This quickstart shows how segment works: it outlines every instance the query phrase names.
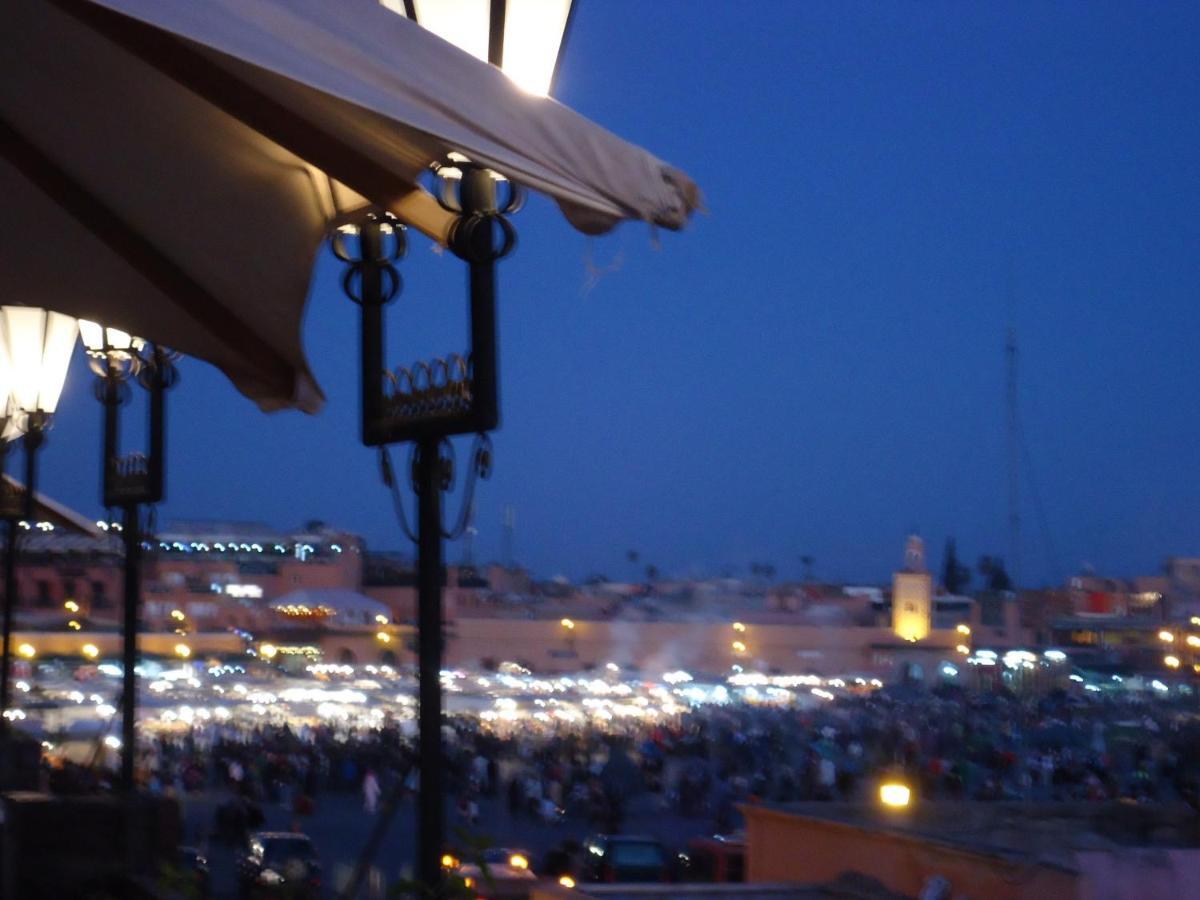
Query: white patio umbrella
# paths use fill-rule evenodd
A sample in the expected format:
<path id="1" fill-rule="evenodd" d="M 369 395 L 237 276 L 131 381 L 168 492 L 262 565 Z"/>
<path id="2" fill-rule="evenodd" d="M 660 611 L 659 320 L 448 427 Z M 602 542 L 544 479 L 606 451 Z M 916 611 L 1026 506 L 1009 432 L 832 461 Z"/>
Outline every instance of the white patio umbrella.
<path id="1" fill-rule="evenodd" d="M 443 243 L 454 220 L 416 182 L 421 173 L 454 150 L 556 200 L 571 225 L 590 234 L 606 231 L 625 218 L 680 229 L 700 200 L 687 176 L 549 99 L 526 95 L 499 72 L 372 0 L 10 0 L 6 5 L 6 47 L 0 61 L 0 296 L 7 303 L 29 303 L 121 328 L 213 363 L 264 410 L 293 407 L 315 412 L 323 400 L 305 359 L 299 332 L 315 256 L 333 221 L 368 205 L 381 206 Z"/>

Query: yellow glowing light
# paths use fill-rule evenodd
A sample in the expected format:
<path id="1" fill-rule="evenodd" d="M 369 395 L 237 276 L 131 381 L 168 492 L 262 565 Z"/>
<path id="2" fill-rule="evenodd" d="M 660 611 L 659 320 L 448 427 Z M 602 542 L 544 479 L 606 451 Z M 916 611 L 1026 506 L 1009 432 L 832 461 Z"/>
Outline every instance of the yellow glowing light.
<path id="1" fill-rule="evenodd" d="M 469 888 L 473 887 L 475 882 L 473 878 L 469 876 L 463 878 L 465 887 Z"/>
<path id="2" fill-rule="evenodd" d="M 747 648 L 745 643 L 739 640 L 732 642 L 731 646 L 733 650 L 738 653 L 744 653 Z"/>
<path id="3" fill-rule="evenodd" d="M 457 868 L 459 864 L 458 860 L 452 854 L 444 854 L 441 858 L 441 864 L 443 868 L 450 869 Z"/>
<path id="4" fill-rule="evenodd" d="M 99 649 L 95 644 L 87 643 L 82 646 L 81 651 L 84 656 L 90 659 L 96 659 L 99 655 Z"/>
<path id="5" fill-rule="evenodd" d="M 1200 616 L 1191 616 L 1190 623 L 1195 626 L 1200 626 Z"/>
<path id="6" fill-rule="evenodd" d="M 562 627 L 568 630 L 572 630 L 576 627 L 574 621 L 569 618 L 563 618 L 560 623 Z"/>
<path id="7" fill-rule="evenodd" d="M 1171 632 L 1165 629 L 1159 631 L 1158 634 L 1159 639 L 1165 642 L 1173 642 L 1175 639 L 1175 635 Z"/>
<path id="8" fill-rule="evenodd" d="M 178 609 L 174 609 L 171 613 L 171 617 L 179 621 L 185 620 L 185 615 L 182 611 Z"/>
<path id="9" fill-rule="evenodd" d="M 260 656 L 266 659 L 272 659 L 278 654 L 278 648 L 270 643 L 265 643 L 260 646 L 259 650 Z"/>
<path id="10" fill-rule="evenodd" d="M 31 659 L 35 657 L 36 653 L 34 646 L 28 643 L 21 643 L 17 648 L 17 654 L 26 659 Z"/>
<path id="11" fill-rule="evenodd" d="M 744 623 L 740 622 L 734 622 L 732 625 L 733 630 L 740 633 L 746 631 L 746 627 Z"/>
<path id="12" fill-rule="evenodd" d="M 1192 647 L 1200 647 L 1200 636 L 1194 635 L 1188 635 L 1186 639 L 1187 644 Z"/>
<path id="13" fill-rule="evenodd" d="M 70 620 L 67 624 L 70 629 L 75 630 L 81 630 L 82 626 L 78 621 L 74 620 Z"/>
<path id="14" fill-rule="evenodd" d="M 385 644 L 390 643 L 391 637 L 388 633 L 381 631 L 376 634 L 376 637 L 380 642 Z"/>
<path id="15" fill-rule="evenodd" d="M 175 645 L 174 650 L 175 654 L 180 657 L 185 659 L 191 656 L 192 652 L 190 646 L 180 643 Z"/>
<path id="16" fill-rule="evenodd" d="M 67 600 L 64 604 L 64 609 L 72 613 L 78 612 L 80 608 L 76 602 L 72 600 Z"/>
<path id="17" fill-rule="evenodd" d="M 959 624 L 956 629 L 958 633 L 965 635 L 971 635 L 971 628 L 965 624 Z"/>
<path id="18" fill-rule="evenodd" d="M 890 782 L 881 785 L 879 789 L 880 802 L 885 806 L 893 808 L 903 808 L 909 806 L 911 799 L 911 792 L 909 787 L 901 783 Z"/>
<path id="19" fill-rule="evenodd" d="M 569 875 L 563 875 L 558 879 L 558 883 L 565 888 L 571 889 L 576 886 L 576 881 Z"/>
<path id="20" fill-rule="evenodd" d="M 378 614 L 374 617 L 377 624 L 385 625 L 388 624 L 388 617 L 382 614 Z"/>
<path id="21" fill-rule="evenodd" d="M 509 864 L 512 868 L 523 869 L 529 869 L 529 861 L 524 855 L 518 854 L 513 854 L 509 860 Z"/>
<path id="22" fill-rule="evenodd" d="M 959 644 L 956 648 L 957 652 L 964 655 L 970 655 L 970 648 L 963 644 Z"/>
<path id="23" fill-rule="evenodd" d="M 1168 668 L 1175 669 L 1179 668 L 1181 664 L 1179 658 L 1173 655 L 1168 655 L 1163 659 L 1164 663 Z"/>
<path id="24" fill-rule="evenodd" d="M 521 89 L 536 96 L 548 96 L 572 5 L 570 0 L 540 0 L 533 3 L 506 3 L 500 40 L 504 73 Z M 446 2 L 441 0 L 415 0 L 411 8 L 420 25 L 464 51 L 485 62 L 489 60 L 490 38 L 490 5 L 482 0 Z M 408 15 L 407 5 L 401 0 L 378 0 L 383 6 L 403 15 Z"/>

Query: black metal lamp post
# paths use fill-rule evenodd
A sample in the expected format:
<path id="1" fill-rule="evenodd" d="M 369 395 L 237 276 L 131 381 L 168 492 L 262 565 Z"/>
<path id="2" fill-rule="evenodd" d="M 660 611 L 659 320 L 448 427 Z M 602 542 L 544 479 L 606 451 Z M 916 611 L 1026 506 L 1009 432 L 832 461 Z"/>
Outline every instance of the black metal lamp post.
<path id="1" fill-rule="evenodd" d="M 10 680 L 11 640 L 17 595 L 16 570 L 19 521 L 33 519 L 38 453 L 43 444 L 62 390 L 77 335 L 76 320 L 68 316 L 33 307 L 4 306 L 0 311 L 0 380 L 11 391 L 2 399 L 8 414 L 4 418 L 3 443 L 0 447 L 0 476 L 3 471 L 16 434 L 21 432 L 25 455 L 25 486 L 21 491 L 0 477 L 0 516 L 6 523 L 4 620 L 0 668 L 0 710 L 8 711 L 11 693 Z M 8 719 L 0 719 L 0 727 L 6 728 Z"/>
<path id="2" fill-rule="evenodd" d="M 417 876 L 426 887 L 436 891 L 441 882 L 444 829 L 441 728 L 441 698 L 443 538 L 461 535 L 469 520 L 474 477 L 489 474 L 492 453 L 485 434 L 499 424 L 494 265 L 515 246 L 515 233 L 506 216 L 518 208 L 518 192 L 511 183 L 503 200 L 497 194 L 498 175 L 457 155 L 437 170 L 443 184 L 441 203 L 458 216 L 450 238 L 450 249 L 468 264 L 470 350 L 465 356 L 455 355 L 388 371 L 384 356 L 384 306 L 398 295 L 402 281 L 394 265 L 405 253 L 404 229 L 386 213 L 376 211 L 339 230 L 333 241 L 334 252 L 347 266 L 342 286 L 361 311 L 362 440 L 367 447 L 412 442 L 411 483 L 419 501 L 415 540 L 418 548 L 419 803 Z M 452 43 L 501 68 L 524 90 L 545 96 L 553 80 L 575 0 L 481 0 L 468 9 L 430 0 L 384 0 L 385 4 Z M 454 482 L 453 435 L 479 434 L 474 447 L 465 504 L 453 530 L 444 530 L 441 494 Z M 385 451 L 381 451 L 385 482 L 397 489 Z M 361 877 L 361 863 L 344 895 L 352 896 Z M 378 829 L 371 843 L 382 839 Z"/>
<path id="3" fill-rule="evenodd" d="M 141 590 L 142 530 L 140 520 L 140 505 L 160 503 L 164 495 L 165 392 L 176 383 L 178 376 L 173 353 L 156 344 L 152 346 L 120 330 L 81 320 L 80 330 L 96 380 L 95 394 L 104 407 L 102 504 L 107 508 L 121 508 L 124 561 L 122 730 L 120 786 L 126 791 L 134 790 L 134 764 L 136 756 L 136 670 Z M 148 435 L 149 453 L 119 454 L 120 407 L 130 400 L 129 380 L 134 379 L 149 392 Z"/>

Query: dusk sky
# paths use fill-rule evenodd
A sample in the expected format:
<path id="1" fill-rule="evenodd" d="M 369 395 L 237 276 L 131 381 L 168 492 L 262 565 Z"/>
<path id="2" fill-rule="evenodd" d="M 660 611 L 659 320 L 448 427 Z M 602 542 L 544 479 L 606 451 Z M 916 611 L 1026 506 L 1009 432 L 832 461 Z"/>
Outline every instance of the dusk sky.
<path id="1" fill-rule="evenodd" d="M 795 578 L 807 553 L 819 578 L 878 582 L 900 563 L 907 532 L 923 534 L 935 566 L 951 534 L 965 560 L 1008 552 L 1004 340 L 1011 308 L 1020 344 L 1020 412 L 1023 428 L 1021 584 L 1057 583 L 1091 563 L 1100 574 L 1154 573 L 1167 555 L 1199 555 L 1200 323 L 1200 5 L 1193 3 L 718 3 L 581 0 L 555 91 L 560 101 L 688 172 L 703 190 L 708 211 L 680 235 L 631 224 L 599 240 L 576 234 L 549 201 L 536 197 L 514 220 L 521 244 L 500 267 L 502 428 L 495 434 L 495 475 L 478 490 L 476 559 L 500 555 L 503 507 L 516 508 L 515 557 L 541 575 L 630 577 L 629 548 L 667 574 L 714 574 L 760 560 Z M 262 414 L 210 366 L 187 360 L 169 404 L 169 500 L 159 517 L 260 520 L 286 529 L 314 517 L 363 534 L 373 549 L 406 549 L 371 452 L 358 443 L 357 309 L 339 293 L 337 263 L 325 251 L 316 265 L 305 343 L 329 403 L 321 415 Z M 389 309 L 393 364 L 465 348 L 465 267 L 413 235 L 401 299 Z M 90 515 L 99 514 L 99 409 L 80 353 L 43 460 L 42 488 Z"/>

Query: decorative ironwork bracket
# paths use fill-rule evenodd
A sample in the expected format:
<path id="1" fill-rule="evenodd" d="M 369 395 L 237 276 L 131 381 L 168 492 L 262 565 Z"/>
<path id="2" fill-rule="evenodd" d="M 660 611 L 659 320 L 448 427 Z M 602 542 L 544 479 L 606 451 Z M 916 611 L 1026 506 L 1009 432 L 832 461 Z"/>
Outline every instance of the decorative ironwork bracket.
<path id="1" fill-rule="evenodd" d="M 174 364 L 174 354 L 156 345 L 150 356 L 135 367 L 133 375 L 149 394 L 148 431 L 149 453 L 134 452 L 122 455 L 118 451 L 120 407 L 130 400 L 130 392 L 126 378 L 130 375 L 113 362 L 107 365 L 105 374 L 98 377 L 96 385 L 97 397 L 105 406 L 103 500 L 104 507 L 127 507 L 160 502 L 164 497 L 165 439 L 165 392 L 178 382 L 178 371 Z"/>
<path id="2" fill-rule="evenodd" d="M 335 232 L 331 241 L 333 252 L 347 267 L 342 279 L 343 291 L 360 307 L 362 340 L 362 442 L 368 446 L 437 440 L 453 435 L 488 432 L 498 426 L 497 366 L 495 292 L 495 264 L 515 246 L 515 232 L 505 217 L 519 207 L 519 193 L 511 187 L 502 205 L 497 203 L 496 178 L 488 169 L 458 161 L 439 170 L 443 181 L 440 203 L 458 216 L 450 237 L 450 250 L 469 264 L 470 351 L 467 355 L 453 354 L 388 370 L 384 352 L 384 307 L 399 295 L 403 282 L 395 264 L 406 254 L 405 229 L 391 214 L 373 211 Z"/>

